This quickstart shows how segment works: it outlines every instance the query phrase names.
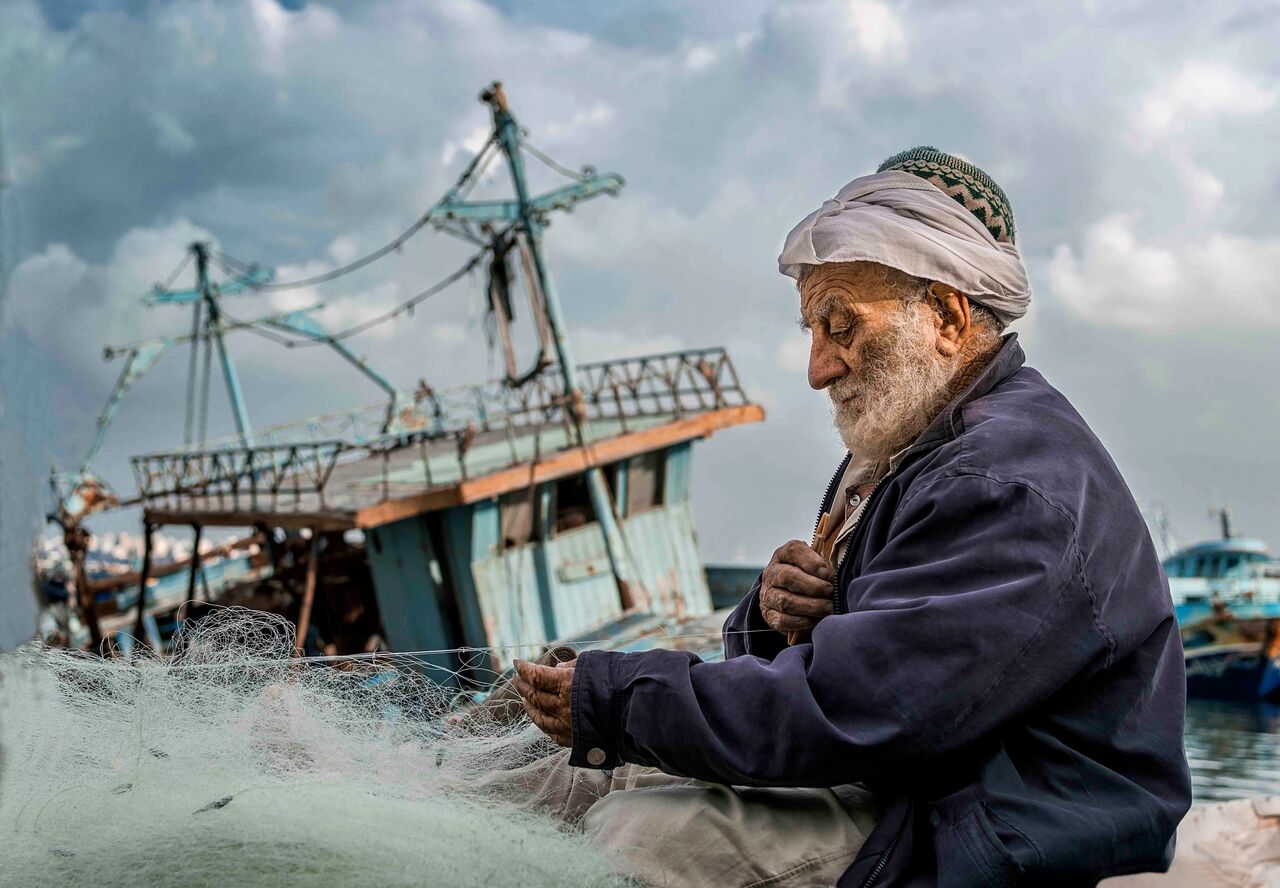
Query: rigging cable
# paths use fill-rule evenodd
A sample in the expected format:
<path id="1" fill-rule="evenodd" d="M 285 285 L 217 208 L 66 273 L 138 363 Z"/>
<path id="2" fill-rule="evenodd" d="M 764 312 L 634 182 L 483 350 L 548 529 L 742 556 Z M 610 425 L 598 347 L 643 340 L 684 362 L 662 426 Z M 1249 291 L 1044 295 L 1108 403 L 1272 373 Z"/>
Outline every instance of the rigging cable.
<path id="1" fill-rule="evenodd" d="M 375 664 L 381 661 L 392 664 L 396 661 L 406 661 L 415 665 L 432 665 L 423 659 L 429 656 L 442 654 L 487 653 L 523 649 L 547 648 L 547 640 L 534 641 L 520 641 L 490 646 L 470 645 L 444 649 L 405 651 L 373 651 L 357 653 L 273 658 L 245 659 L 241 666 L 271 665 L 276 663 L 305 664 L 320 664 L 357 661 Z M 727 636 L 744 636 L 775 632 L 767 629 L 724 630 L 713 632 L 655 632 L 650 638 L 660 641 L 672 641 L 680 639 L 721 639 Z M 193 662 L 170 662 L 166 668 L 180 670 L 226 669 L 225 663 Z M 587 648 L 617 643 L 617 638 L 590 638 L 562 642 L 565 647 Z M 89 658 L 89 653 L 68 650 L 67 655 Z"/>
<path id="2" fill-rule="evenodd" d="M 520 143 L 528 152 L 545 165 L 565 176 L 579 182 L 583 182 L 590 178 L 594 171 L 592 167 L 586 167 L 581 171 L 575 172 L 556 161 L 548 155 L 528 142 L 525 138 L 521 137 Z"/>
<path id="3" fill-rule="evenodd" d="M 470 190 L 472 178 L 477 176 L 490 161 L 497 140 L 491 135 L 460 176 L 454 185 L 444 197 L 424 213 L 407 229 L 394 239 L 378 249 L 347 264 L 324 273 L 293 281 L 275 283 L 246 281 L 248 286 L 258 291 L 275 291 L 312 286 L 330 281 L 360 269 L 384 257 L 399 248 L 432 220 L 434 211 L 443 204 L 456 200 Z M 247 271 L 256 268 L 218 252 L 215 256 L 225 268 L 227 263 L 238 265 Z"/>
<path id="4" fill-rule="evenodd" d="M 408 311 L 421 302 L 437 294 L 459 280 L 474 269 L 490 250 L 487 246 L 471 256 L 466 262 L 445 278 L 388 311 L 351 327 L 323 337 L 304 340 L 295 340 L 291 347 L 307 347 L 334 343 L 362 333 L 373 327 L 386 322 Z"/>
<path id="5" fill-rule="evenodd" d="M 207 253 L 209 257 L 215 260 L 224 270 L 233 275 L 242 276 L 249 274 L 258 269 L 242 261 L 228 255 L 212 249 L 208 249 Z"/>
<path id="6" fill-rule="evenodd" d="M 257 325 L 265 321 L 243 321 L 231 315 L 223 307 L 220 312 L 232 325 L 227 330 L 243 330 L 286 347 L 291 348 L 295 346 L 296 340 L 271 330 L 265 329 Z"/>
<path id="7" fill-rule="evenodd" d="M 183 258 L 165 280 L 164 283 L 155 285 L 154 290 L 158 292 L 168 291 L 176 280 L 179 275 L 183 272 L 190 262 L 194 254 L 194 250 L 189 250 L 184 253 Z"/>
<path id="8" fill-rule="evenodd" d="M 409 311 L 419 303 L 439 293 L 472 271 L 488 253 L 491 247 L 487 246 L 473 254 L 453 272 L 435 284 L 404 301 L 384 313 L 334 333 L 315 336 L 300 334 L 295 338 L 289 338 L 277 332 L 264 329 L 259 325 L 270 321 L 240 321 L 222 309 L 222 313 L 232 324 L 231 329 L 243 329 L 276 342 L 289 348 L 302 348 L 333 344 L 364 332 Z"/>

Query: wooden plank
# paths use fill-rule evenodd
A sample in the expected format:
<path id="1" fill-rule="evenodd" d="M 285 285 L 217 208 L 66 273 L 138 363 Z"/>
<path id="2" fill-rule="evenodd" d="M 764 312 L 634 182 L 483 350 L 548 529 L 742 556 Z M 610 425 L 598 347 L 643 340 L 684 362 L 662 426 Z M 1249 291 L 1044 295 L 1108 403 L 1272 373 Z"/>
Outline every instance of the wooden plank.
<path id="1" fill-rule="evenodd" d="M 393 650 L 442 651 L 465 644 L 484 645 L 483 635 L 474 641 L 456 637 L 451 611 L 454 598 L 463 596 L 447 584 L 446 569 L 439 564 L 444 555 L 433 540 L 430 525 L 434 518 L 413 519 L 369 530 L 366 535 L 366 552 L 374 590 L 387 641 Z M 458 668 L 457 658 L 447 653 L 423 654 L 433 680 L 457 686 L 450 673 Z M 464 577 L 471 577 L 469 561 Z"/>
<path id="2" fill-rule="evenodd" d="M 190 524 L 197 522 L 205 526 L 252 527 L 258 524 L 297 530 L 312 528 L 322 531 L 345 530 L 356 526 L 354 513 L 334 511 L 300 512 L 242 511 L 204 511 L 197 509 L 176 510 L 164 509 L 153 509 L 144 512 L 144 519 L 158 525 Z"/>
<path id="3" fill-rule="evenodd" d="M 642 453 L 709 435 L 718 430 L 736 425 L 764 420 L 764 410 L 758 405 L 751 404 L 717 410 L 630 434 L 626 434 L 551 454 L 533 464 L 524 463 L 449 487 L 399 499 L 391 500 L 358 510 L 354 517 L 355 527 L 370 528 L 424 513 L 492 498 L 508 492 L 582 472 L 593 466 L 602 466 Z"/>
<path id="4" fill-rule="evenodd" d="M 107 592 L 115 592 L 138 583 L 140 574 L 137 570 L 89 582 L 87 587 L 95 596 Z M 259 534 L 222 544 L 201 555 L 201 559 L 223 557 L 233 554 L 237 549 L 246 549 L 255 544 L 265 544 L 265 538 Z M 158 579 L 185 570 L 191 569 L 191 558 L 152 566 L 151 577 Z"/>
<path id="5" fill-rule="evenodd" d="M 664 488 L 662 494 L 661 503 L 669 505 L 689 501 L 690 491 L 692 456 L 692 443 L 687 442 L 668 448 L 663 475 Z"/>

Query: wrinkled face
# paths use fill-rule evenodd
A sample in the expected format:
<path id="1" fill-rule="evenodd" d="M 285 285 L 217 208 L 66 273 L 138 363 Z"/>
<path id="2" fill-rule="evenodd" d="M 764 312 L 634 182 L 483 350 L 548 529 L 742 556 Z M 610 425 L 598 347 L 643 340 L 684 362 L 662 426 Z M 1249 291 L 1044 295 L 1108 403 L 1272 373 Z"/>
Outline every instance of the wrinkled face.
<path id="1" fill-rule="evenodd" d="M 801 322 L 812 338 L 807 378 L 811 387 L 828 391 L 836 427 L 846 446 L 860 458 L 884 459 L 912 442 L 946 403 L 950 382 L 961 365 L 958 354 L 945 355 L 938 345 L 939 316 L 926 301 L 908 305 L 903 298 L 912 294 L 898 273 L 872 262 L 830 263 L 818 266 L 805 277 L 800 289 Z"/>

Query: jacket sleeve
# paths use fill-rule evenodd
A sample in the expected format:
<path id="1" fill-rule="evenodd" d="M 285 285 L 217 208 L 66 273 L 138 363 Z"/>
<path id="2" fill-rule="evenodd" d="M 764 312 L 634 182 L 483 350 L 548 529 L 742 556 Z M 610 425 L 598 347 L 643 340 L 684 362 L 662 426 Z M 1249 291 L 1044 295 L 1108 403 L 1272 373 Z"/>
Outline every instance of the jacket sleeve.
<path id="1" fill-rule="evenodd" d="M 759 597 L 762 580 L 762 573 L 756 579 L 748 594 L 729 615 L 722 629 L 722 634 L 726 660 L 748 654 L 772 660 L 786 645 L 785 636 L 773 630 L 765 622 L 759 606 Z"/>
<path id="2" fill-rule="evenodd" d="M 932 481 L 899 504 L 887 542 L 843 592 L 858 609 L 821 620 L 810 643 L 783 648 L 771 659 L 742 653 L 722 662 L 705 662 L 687 652 L 661 650 L 635 653 L 592 651 L 580 655 L 572 691 L 573 765 L 609 768 L 625 761 L 655 766 L 674 774 L 737 785 L 826 786 L 909 773 L 923 761 L 968 747 L 1047 698 L 1082 671 L 1109 662 L 1110 645 L 1081 574 L 1082 562 L 1070 517 L 1024 485 L 973 473 L 955 473 Z"/>

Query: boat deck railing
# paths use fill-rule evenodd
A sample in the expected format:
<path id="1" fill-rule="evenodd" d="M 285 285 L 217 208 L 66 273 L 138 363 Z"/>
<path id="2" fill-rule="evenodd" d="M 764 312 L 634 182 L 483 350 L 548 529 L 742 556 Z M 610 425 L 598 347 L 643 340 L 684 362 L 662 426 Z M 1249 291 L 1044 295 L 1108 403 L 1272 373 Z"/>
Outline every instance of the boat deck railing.
<path id="1" fill-rule="evenodd" d="M 572 444 L 575 440 L 572 408 L 558 366 L 550 365 L 515 387 L 502 380 L 437 393 L 423 386 L 410 397 L 273 427 L 258 434 L 247 444 L 235 438 L 192 448 L 135 456 L 132 461 L 138 493 L 145 507 L 178 510 L 189 507 L 235 511 L 299 507 L 307 497 L 312 508 L 327 509 L 326 491 L 342 466 L 374 458 L 380 461 L 384 498 L 390 498 L 395 457 L 408 451 L 420 455 L 418 489 L 466 481 L 476 470 L 467 455 L 480 448 L 502 453 L 480 461 L 487 473 Z M 577 410 L 588 427 L 608 428 L 609 434 L 625 434 L 667 419 L 674 421 L 693 414 L 749 404 L 733 364 L 723 348 L 707 348 L 585 364 L 577 367 L 582 400 Z"/>

